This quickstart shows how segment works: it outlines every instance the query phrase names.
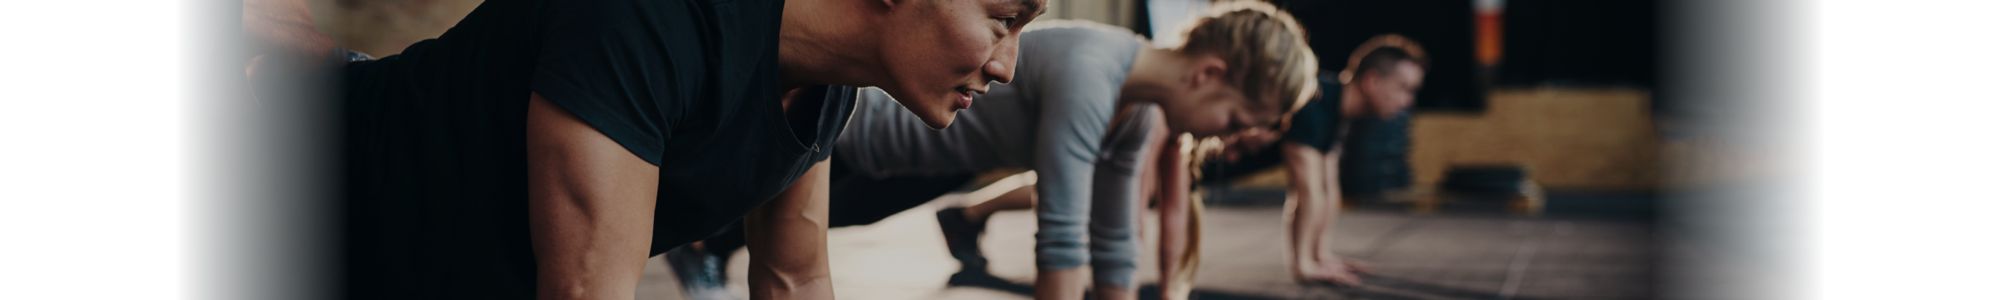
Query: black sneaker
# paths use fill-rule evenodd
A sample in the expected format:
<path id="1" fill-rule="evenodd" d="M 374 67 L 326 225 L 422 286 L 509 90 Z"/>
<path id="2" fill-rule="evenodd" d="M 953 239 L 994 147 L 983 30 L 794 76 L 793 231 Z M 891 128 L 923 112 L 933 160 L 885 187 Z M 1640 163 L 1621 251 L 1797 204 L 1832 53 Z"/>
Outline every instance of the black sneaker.
<path id="1" fill-rule="evenodd" d="M 984 274 L 987 270 L 987 260 L 980 251 L 979 240 L 980 236 L 983 232 L 985 223 L 974 224 L 964 216 L 964 208 L 955 207 L 939 210 L 936 214 L 940 227 L 944 235 L 948 249 L 954 259 L 961 263 L 962 271 L 976 271 Z"/>
<path id="2" fill-rule="evenodd" d="M 688 299 L 709 300 L 737 299 L 728 292 L 726 285 L 726 275 L 721 263 L 722 259 L 701 250 L 688 246 L 684 246 L 668 251 L 666 255 L 669 266 L 679 280 L 684 294 Z"/>

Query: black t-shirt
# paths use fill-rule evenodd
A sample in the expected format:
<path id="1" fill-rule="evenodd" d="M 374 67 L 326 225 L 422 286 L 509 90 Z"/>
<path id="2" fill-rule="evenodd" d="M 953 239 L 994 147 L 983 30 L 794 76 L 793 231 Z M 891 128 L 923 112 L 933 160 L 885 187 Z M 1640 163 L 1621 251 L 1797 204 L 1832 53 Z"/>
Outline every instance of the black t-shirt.
<path id="1" fill-rule="evenodd" d="M 651 250 L 655 254 L 713 234 L 775 196 L 814 163 L 824 160 L 852 110 L 853 87 L 825 86 L 802 89 L 789 115 L 779 104 L 777 46 L 782 0 L 629 0 L 595 1 L 489 0 L 444 35 L 410 46 L 400 55 L 348 65 L 345 71 L 343 166 L 344 252 L 348 298 L 532 298 L 534 269 L 526 219 L 525 112 L 529 92 L 539 93 L 645 160 L 662 166 Z"/>
<path id="2" fill-rule="evenodd" d="M 1311 101 L 1292 116 L 1291 124 L 1280 141 L 1309 145 L 1323 152 L 1330 152 L 1344 137 L 1346 124 L 1341 109 L 1342 86 L 1332 72 L 1323 72 L 1319 77 L 1321 91 L 1316 99 Z"/>

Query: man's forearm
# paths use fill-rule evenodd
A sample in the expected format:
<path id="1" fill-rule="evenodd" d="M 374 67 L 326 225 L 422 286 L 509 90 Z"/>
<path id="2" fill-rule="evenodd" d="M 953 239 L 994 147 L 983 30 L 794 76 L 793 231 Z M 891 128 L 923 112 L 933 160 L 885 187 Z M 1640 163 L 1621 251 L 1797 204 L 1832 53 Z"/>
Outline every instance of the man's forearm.
<path id="1" fill-rule="evenodd" d="M 1330 151 L 1322 158 L 1321 176 L 1322 178 L 1322 184 L 1320 189 L 1323 194 L 1323 200 L 1333 209 L 1337 210 L 1341 205 L 1342 196 L 1339 179 L 1339 168 L 1340 158 L 1343 151 L 1337 147 Z"/>
<path id="2" fill-rule="evenodd" d="M 1323 157 L 1314 151 L 1308 146 L 1287 143 L 1281 146 L 1285 160 L 1285 165 L 1289 179 L 1289 191 L 1299 200 L 1318 200 L 1325 195 L 1325 174 Z"/>
<path id="3" fill-rule="evenodd" d="M 819 271 L 804 271 L 755 262 L 758 258 L 753 254 L 751 267 L 748 273 L 751 299 L 833 299 L 830 274 L 823 268 Z"/>
<path id="4" fill-rule="evenodd" d="M 760 247 L 753 243 L 750 247 L 751 258 L 748 274 L 751 299 L 832 299 L 831 276 L 823 246 L 818 249 L 789 249 L 783 246 L 772 246 Z"/>
<path id="5" fill-rule="evenodd" d="M 832 299 L 833 295 L 826 249 L 828 163 L 819 162 L 775 199 L 750 213 L 745 219 L 748 247 L 751 257 L 748 273 L 751 299 Z"/>

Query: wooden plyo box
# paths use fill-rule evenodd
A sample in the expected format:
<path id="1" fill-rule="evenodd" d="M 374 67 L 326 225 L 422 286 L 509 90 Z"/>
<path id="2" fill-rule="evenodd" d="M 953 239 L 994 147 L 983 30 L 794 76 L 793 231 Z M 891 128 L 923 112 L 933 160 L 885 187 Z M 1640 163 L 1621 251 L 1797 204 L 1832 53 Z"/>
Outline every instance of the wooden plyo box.
<path id="1" fill-rule="evenodd" d="M 1434 185 L 1428 185 L 1410 190 L 1399 195 L 1389 196 L 1391 202 L 1407 202 L 1411 213 L 1423 215 L 1434 214 L 1444 206 L 1451 203 L 1503 201 L 1506 211 L 1513 214 L 1524 216 L 1540 216 L 1546 207 L 1546 196 L 1539 185 L 1530 180 L 1523 180 L 1519 193 L 1499 195 L 1486 195 L 1448 192 L 1440 190 Z"/>

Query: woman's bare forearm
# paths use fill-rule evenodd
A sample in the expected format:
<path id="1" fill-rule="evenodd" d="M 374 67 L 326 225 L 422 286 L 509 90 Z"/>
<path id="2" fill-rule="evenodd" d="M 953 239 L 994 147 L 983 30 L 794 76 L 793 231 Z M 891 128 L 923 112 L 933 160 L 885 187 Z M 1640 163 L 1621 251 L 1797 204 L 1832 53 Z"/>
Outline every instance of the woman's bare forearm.
<path id="1" fill-rule="evenodd" d="M 1183 290 L 1176 278 L 1187 266 L 1182 266 L 1183 258 L 1189 251 L 1187 243 L 1190 230 L 1189 226 L 1190 194 L 1192 181 L 1188 157 L 1190 149 L 1184 149 L 1182 141 L 1168 138 L 1169 142 L 1162 149 L 1157 168 L 1159 205 L 1160 237 L 1158 241 L 1161 291 L 1163 298 L 1173 299 L 1184 295 L 1168 295 Z"/>

